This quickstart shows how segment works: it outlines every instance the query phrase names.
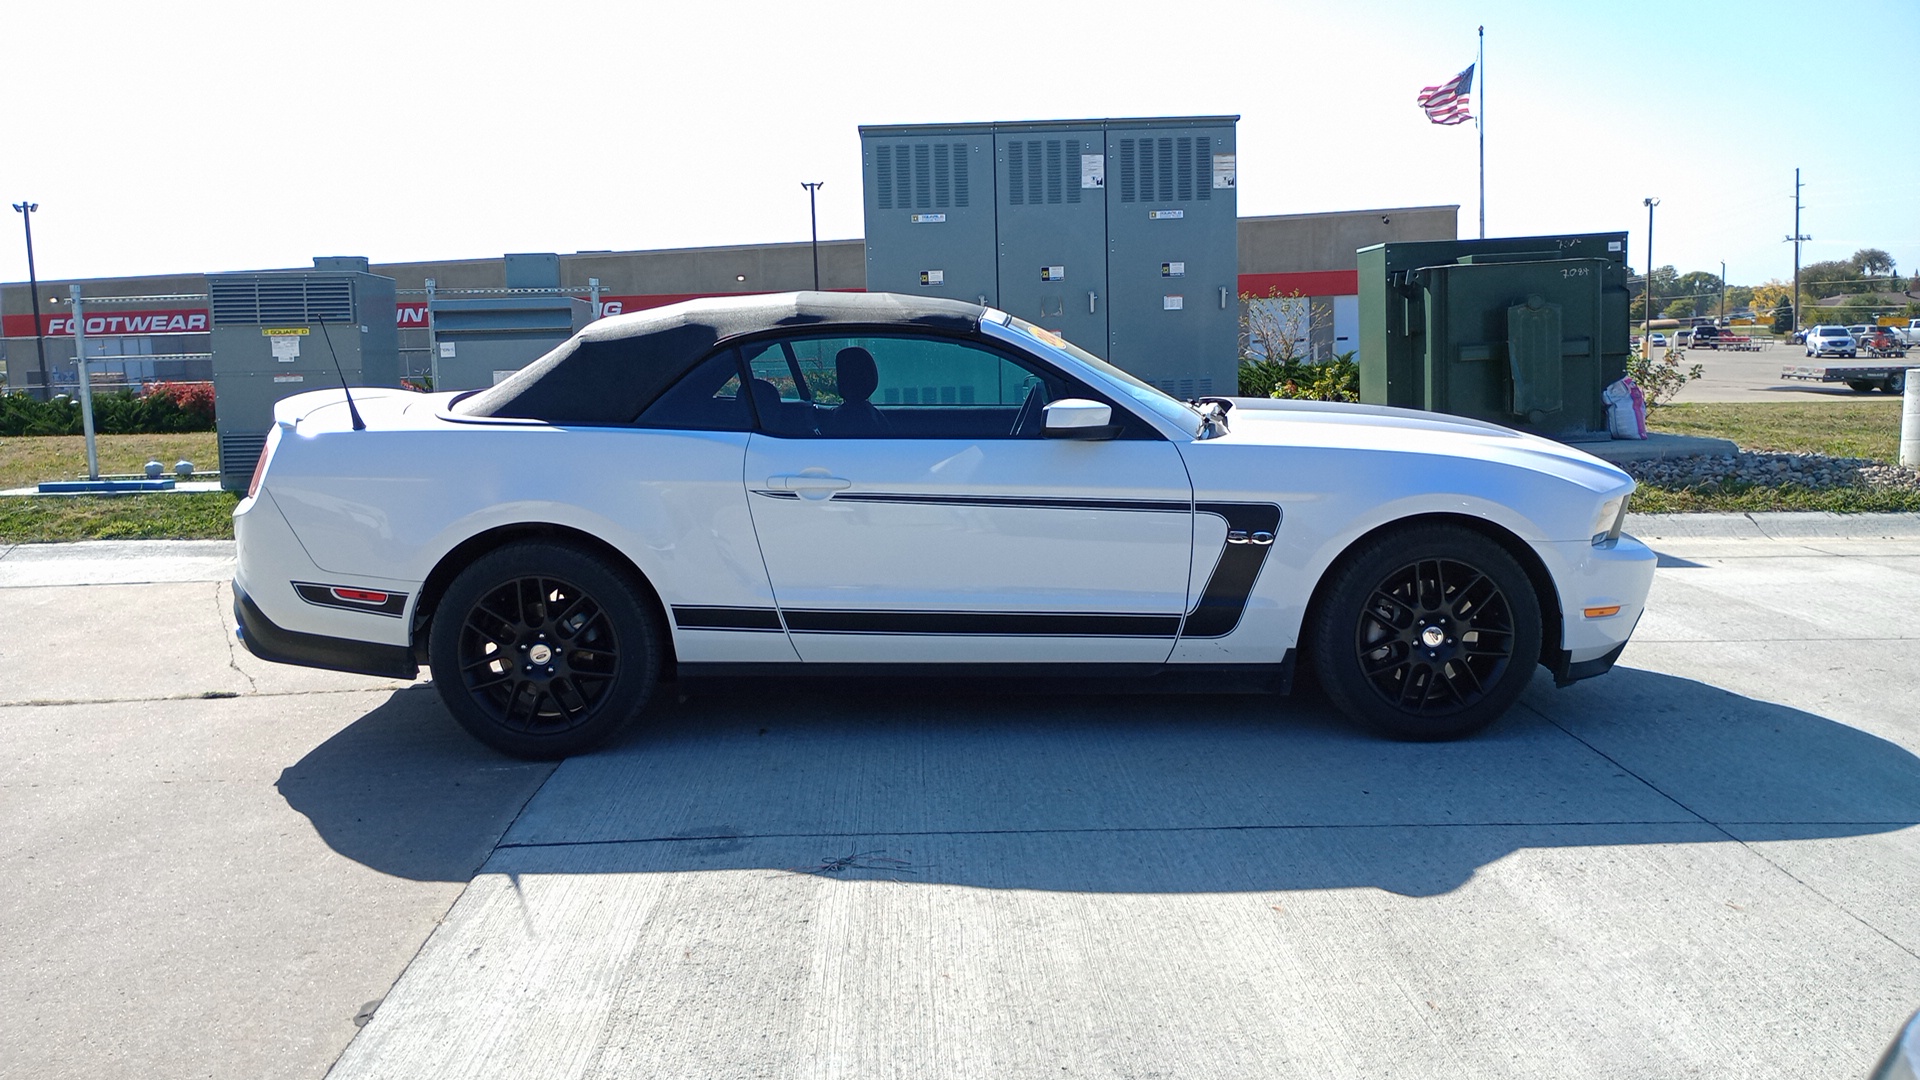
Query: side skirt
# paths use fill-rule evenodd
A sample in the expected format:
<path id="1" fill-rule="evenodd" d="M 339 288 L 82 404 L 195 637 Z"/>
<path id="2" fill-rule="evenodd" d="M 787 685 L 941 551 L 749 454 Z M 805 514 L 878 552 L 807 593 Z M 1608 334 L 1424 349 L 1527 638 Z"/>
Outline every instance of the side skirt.
<path id="1" fill-rule="evenodd" d="M 835 680 L 860 684 L 862 688 L 922 691 L 995 688 L 1030 694 L 1208 693 L 1213 694 L 1291 693 L 1295 660 L 1295 652 L 1290 648 L 1278 664 L 1078 664 L 738 663 L 709 662 L 677 664 L 676 681 L 686 689 L 733 689 L 742 679 Z"/>

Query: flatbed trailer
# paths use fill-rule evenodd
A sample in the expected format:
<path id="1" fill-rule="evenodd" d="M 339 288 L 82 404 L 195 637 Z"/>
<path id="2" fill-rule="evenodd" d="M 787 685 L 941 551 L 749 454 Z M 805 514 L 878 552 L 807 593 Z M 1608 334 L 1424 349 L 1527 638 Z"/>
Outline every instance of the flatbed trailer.
<path id="1" fill-rule="evenodd" d="M 1877 389 L 1888 393 L 1899 394 L 1904 392 L 1907 368 L 1905 364 L 1889 364 L 1833 366 L 1810 364 L 1790 365 L 1783 366 L 1782 379 L 1828 383 L 1843 382 L 1857 392 L 1869 392 Z"/>
<path id="2" fill-rule="evenodd" d="M 1737 351 L 1759 351 L 1762 345 L 1750 336 L 1726 334 L 1716 327 L 1702 326 L 1693 329 L 1689 336 L 1689 348 Z"/>

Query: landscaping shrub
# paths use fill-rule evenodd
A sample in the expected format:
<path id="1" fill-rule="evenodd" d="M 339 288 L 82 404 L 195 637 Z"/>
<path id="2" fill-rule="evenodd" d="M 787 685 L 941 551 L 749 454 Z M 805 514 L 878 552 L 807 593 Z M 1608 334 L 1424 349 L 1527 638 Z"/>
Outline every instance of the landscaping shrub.
<path id="1" fill-rule="evenodd" d="M 95 432 L 101 434 L 158 434 L 209 431 L 215 428 L 214 392 L 210 383 L 151 383 L 142 394 L 129 390 L 94 393 L 93 402 Z M 0 394 L 0 436 L 78 435 L 84 431 L 79 400 L 63 396 L 39 402 L 23 394 Z"/>

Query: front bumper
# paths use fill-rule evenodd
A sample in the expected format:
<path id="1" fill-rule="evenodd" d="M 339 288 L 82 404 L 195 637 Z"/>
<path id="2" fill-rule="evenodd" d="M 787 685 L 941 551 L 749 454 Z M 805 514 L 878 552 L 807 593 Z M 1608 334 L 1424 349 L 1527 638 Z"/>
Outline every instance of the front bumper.
<path id="1" fill-rule="evenodd" d="M 1608 672 L 1620 656 L 1643 613 L 1659 556 L 1633 537 L 1624 534 L 1609 546 L 1582 544 L 1553 545 L 1564 559 L 1555 575 L 1562 611 L 1561 650 L 1547 663 L 1559 687 Z M 1615 612 L 1590 618 L 1587 612 L 1611 609 Z"/>

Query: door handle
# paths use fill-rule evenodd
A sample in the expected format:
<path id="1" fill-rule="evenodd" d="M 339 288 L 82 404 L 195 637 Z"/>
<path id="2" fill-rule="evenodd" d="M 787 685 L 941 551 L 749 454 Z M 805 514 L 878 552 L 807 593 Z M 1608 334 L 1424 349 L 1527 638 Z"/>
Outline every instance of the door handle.
<path id="1" fill-rule="evenodd" d="M 766 483 L 770 490 L 794 492 L 807 499 L 823 499 L 838 491 L 844 490 L 852 486 L 851 481 L 819 472 L 808 472 L 799 474 L 783 474 L 770 476 Z"/>

